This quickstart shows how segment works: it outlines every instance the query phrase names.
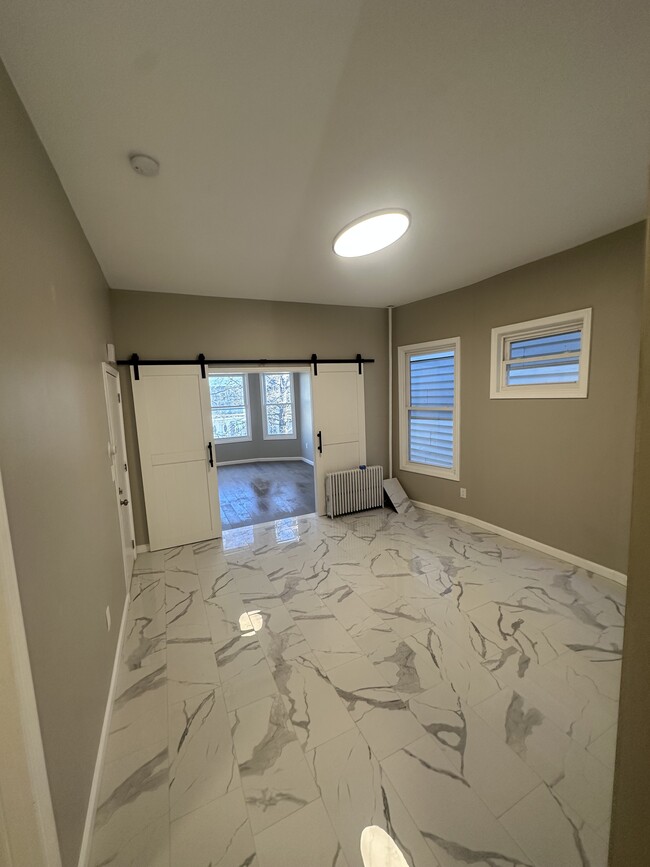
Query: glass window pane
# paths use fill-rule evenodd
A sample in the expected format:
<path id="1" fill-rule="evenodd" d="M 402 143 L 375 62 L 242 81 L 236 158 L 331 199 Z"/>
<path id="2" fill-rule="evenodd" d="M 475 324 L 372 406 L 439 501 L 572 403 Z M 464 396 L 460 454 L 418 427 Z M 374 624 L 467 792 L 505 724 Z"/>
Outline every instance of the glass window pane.
<path id="1" fill-rule="evenodd" d="M 453 406 L 454 397 L 455 362 L 454 351 L 446 351 L 438 353 L 429 353 L 421 355 L 412 355 L 409 359 L 410 385 L 410 405 L 417 406 Z"/>
<path id="2" fill-rule="evenodd" d="M 409 415 L 409 460 L 413 462 L 450 469 L 453 468 L 453 437 L 454 433 L 453 412 L 449 410 L 426 411 L 422 410 L 410 410 Z"/>
<path id="3" fill-rule="evenodd" d="M 212 410 L 212 421 L 214 438 L 219 439 L 240 437 L 244 437 L 248 436 L 246 409 L 243 407 L 230 407 L 215 409 Z"/>
<path id="4" fill-rule="evenodd" d="M 509 359 L 521 359 L 546 355 L 552 355 L 566 352 L 579 353 L 581 348 L 581 341 L 582 333 L 579 329 L 574 331 L 561 333 L 529 338 L 510 342 Z"/>
<path id="5" fill-rule="evenodd" d="M 535 362 L 507 363 L 506 368 L 506 382 L 507 386 L 528 385 L 538 385 L 570 383 L 577 383 L 579 379 L 579 357 L 542 362 Z"/>
<path id="6" fill-rule="evenodd" d="M 272 404 L 266 406 L 267 416 L 267 434 L 271 436 L 289 436 L 293 435 L 293 409 L 291 405 L 279 404 Z"/>
<path id="7" fill-rule="evenodd" d="M 266 408 L 267 426 L 267 433 L 270 435 L 276 435 L 278 434 L 280 410 L 278 404 L 267 404 Z"/>
<path id="8" fill-rule="evenodd" d="M 265 403 L 291 403 L 292 399 L 291 390 L 291 373 L 279 373 L 275 374 L 264 374 Z"/>
<path id="9" fill-rule="evenodd" d="M 293 409 L 291 404 L 285 404 L 280 407 L 280 417 L 279 424 L 280 432 L 284 435 L 291 435 L 293 432 Z"/>
<path id="10" fill-rule="evenodd" d="M 243 406 L 245 403 L 244 375 L 210 375 L 209 380 L 211 403 L 212 407 L 227 406 Z"/>

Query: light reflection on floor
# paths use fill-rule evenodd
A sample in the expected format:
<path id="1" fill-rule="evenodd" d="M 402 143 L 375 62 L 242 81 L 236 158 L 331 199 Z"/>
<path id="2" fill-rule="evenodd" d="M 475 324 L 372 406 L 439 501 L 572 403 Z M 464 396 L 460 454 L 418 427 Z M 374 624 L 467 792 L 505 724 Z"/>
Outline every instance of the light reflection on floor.
<path id="1" fill-rule="evenodd" d="M 223 530 L 222 541 L 224 550 L 229 551 L 246 548 L 254 542 L 255 534 L 255 529 L 253 525 L 246 527 Z"/>
<path id="2" fill-rule="evenodd" d="M 255 535 L 255 526 L 237 528 L 223 530 L 222 541 L 224 550 L 229 551 L 246 548 L 254 543 Z M 290 517 L 270 522 L 267 526 L 274 526 L 275 541 L 280 544 L 299 540 L 299 526 L 297 517 Z"/>
<path id="3" fill-rule="evenodd" d="M 275 535 L 277 543 L 284 543 L 298 540 L 299 536 L 298 519 L 295 517 L 278 520 L 274 522 L 275 528 Z"/>
<path id="4" fill-rule="evenodd" d="M 408 864 L 401 851 L 395 842 L 384 829 L 374 825 L 363 829 L 360 845 L 364 867 L 408 867 Z"/>
<path id="5" fill-rule="evenodd" d="M 257 608 L 256 610 L 246 611 L 239 616 L 239 626 L 243 637 L 253 636 L 257 632 L 263 628 L 264 620 L 261 611 Z"/>

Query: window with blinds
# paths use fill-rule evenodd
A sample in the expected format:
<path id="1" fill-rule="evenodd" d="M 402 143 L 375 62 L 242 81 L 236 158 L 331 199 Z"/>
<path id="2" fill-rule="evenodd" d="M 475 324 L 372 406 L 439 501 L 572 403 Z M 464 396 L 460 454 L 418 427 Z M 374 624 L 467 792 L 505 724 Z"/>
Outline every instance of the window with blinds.
<path id="1" fill-rule="evenodd" d="M 491 398 L 545 397 L 552 398 L 587 397 L 591 310 L 587 309 L 494 329 L 492 336 Z"/>
<path id="2" fill-rule="evenodd" d="M 458 377 L 460 342 L 459 338 L 399 348 L 400 378 L 400 425 L 401 469 L 458 480 Z"/>

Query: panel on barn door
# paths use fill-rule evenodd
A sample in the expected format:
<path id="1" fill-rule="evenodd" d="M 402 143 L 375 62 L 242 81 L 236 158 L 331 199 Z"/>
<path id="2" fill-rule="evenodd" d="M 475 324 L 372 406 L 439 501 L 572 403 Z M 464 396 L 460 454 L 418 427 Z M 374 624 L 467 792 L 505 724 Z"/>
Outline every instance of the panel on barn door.
<path id="1" fill-rule="evenodd" d="M 150 546 L 154 550 L 200 541 L 218 536 L 221 532 L 216 467 L 209 462 L 214 452 L 208 379 L 202 379 L 199 366 L 141 366 L 139 381 L 131 373 Z"/>
<path id="2" fill-rule="evenodd" d="M 358 364 L 318 364 L 318 375 L 311 374 L 315 443 L 316 491 L 317 514 L 325 515 L 325 477 L 327 473 L 356 467 L 366 462 L 365 412 L 364 397 L 364 376 L 358 372 Z"/>

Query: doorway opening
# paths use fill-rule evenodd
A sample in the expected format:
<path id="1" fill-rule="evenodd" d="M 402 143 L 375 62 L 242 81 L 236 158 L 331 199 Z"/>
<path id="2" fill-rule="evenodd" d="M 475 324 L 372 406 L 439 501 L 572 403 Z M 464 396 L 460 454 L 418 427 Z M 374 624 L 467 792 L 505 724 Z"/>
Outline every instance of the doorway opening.
<path id="1" fill-rule="evenodd" d="M 227 530 L 309 514 L 315 512 L 314 443 L 310 369 L 265 369 L 209 370 L 210 400 L 222 529 Z"/>
<path id="2" fill-rule="evenodd" d="M 266 463 L 293 458 L 308 465 L 314 460 L 315 513 L 326 515 L 326 475 L 366 465 L 366 451 L 363 358 L 353 361 L 319 361 L 312 374 L 309 362 L 279 362 L 274 366 L 227 367 L 224 363 L 154 362 L 131 366 L 131 377 L 150 549 L 154 551 L 219 538 L 222 529 L 216 465 L 233 466 L 232 461 Z M 267 435 L 262 447 L 276 446 L 277 452 L 267 460 L 251 453 L 248 458 L 224 456 L 223 448 L 253 442 L 253 412 L 262 412 Z M 262 507 L 257 514 L 226 515 L 228 523 L 274 521 L 270 506 L 278 504 L 264 487 L 252 494 Z M 309 505 L 298 502 L 292 510 L 282 508 L 285 517 L 288 511 L 304 514 Z M 228 374 L 225 380 L 210 383 L 212 375 Z M 301 451 L 287 456 L 292 441 Z M 252 400 L 251 389 L 260 386 L 258 399 Z M 269 377 L 281 374 L 279 383 Z"/>

